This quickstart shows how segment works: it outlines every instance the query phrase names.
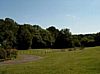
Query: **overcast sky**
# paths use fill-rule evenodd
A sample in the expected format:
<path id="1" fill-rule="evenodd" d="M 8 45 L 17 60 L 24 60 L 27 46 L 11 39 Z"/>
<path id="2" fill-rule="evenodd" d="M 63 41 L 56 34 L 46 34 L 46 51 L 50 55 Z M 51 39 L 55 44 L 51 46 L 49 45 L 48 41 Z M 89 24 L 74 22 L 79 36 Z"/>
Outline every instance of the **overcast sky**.
<path id="1" fill-rule="evenodd" d="M 72 33 L 91 33 L 100 32 L 100 0 L 0 0 L 0 18 L 3 19 L 7 17 L 11 18 L 18 22 L 20 24 L 26 23 L 33 24 L 39 24 L 42 28 L 46 28 L 50 26 L 54 26 L 59 29 L 65 28 L 69 28 L 70 29 Z"/>

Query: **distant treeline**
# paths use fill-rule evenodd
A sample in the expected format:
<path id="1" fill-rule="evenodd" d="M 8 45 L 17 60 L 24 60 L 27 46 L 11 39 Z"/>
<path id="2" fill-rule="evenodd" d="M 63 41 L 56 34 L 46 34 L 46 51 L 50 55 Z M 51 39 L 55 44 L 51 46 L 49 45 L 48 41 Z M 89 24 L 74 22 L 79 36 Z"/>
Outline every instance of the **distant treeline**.
<path id="1" fill-rule="evenodd" d="M 3 19 L 0 19 L 0 46 L 5 49 L 13 49 L 13 48 L 21 50 L 31 49 L 48 48 L 59 48 L 57 49 L 65 48 L 82 47 L 86 47 L 99 46 L 100 44 L 100 33 L 92 34 L 88 34 L 72 35 L 72 34 L 68 28 L 62 29 L 61 30 L 57 29 L 53 26 L 50 27 L 46 29 L 41 28 L 39 25 L 23 24 L 23 25 L 16 23 L 13 19 L 7 18 Z"/>

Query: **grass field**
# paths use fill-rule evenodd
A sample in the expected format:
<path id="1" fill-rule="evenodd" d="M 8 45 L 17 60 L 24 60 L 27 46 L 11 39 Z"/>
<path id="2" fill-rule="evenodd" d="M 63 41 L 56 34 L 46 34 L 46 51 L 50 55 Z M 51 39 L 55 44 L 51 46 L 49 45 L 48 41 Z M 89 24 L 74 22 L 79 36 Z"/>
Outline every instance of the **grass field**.
<path id="1" fill-rule="evenodd" d="M 20 64 L 16 65 L 10 65 L 0 66 L 0 74 L 100 74 L 100 47 L 94 47 L 92 48 L 86 48 L 83 50 L 78 50 L 78 49 L 74 51 L 71 51 L 61 52 L 57 50 L 53 50 L 47 49 L 49 50 L 44 49 L 43 51 L 43 49 L 35 50 L 24 50 L 24 51 L 22 50 L 18 51 L 18 54 L 30 54 L 39 56 L 43 57 L 42 59 L 27 63 Z"/>

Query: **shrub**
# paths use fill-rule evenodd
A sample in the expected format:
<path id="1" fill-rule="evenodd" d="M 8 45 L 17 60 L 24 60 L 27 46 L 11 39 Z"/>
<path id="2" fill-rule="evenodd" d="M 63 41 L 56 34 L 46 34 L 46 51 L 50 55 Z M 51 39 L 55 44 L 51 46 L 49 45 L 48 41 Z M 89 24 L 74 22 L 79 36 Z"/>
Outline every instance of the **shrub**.
<path id="1" fill-rule="evenodd" d="M 0 49 L 0 59 L 4 60 L 5 58 L 6 60 L 7 53 L 5 49 L 1 48 Z"/>
<path id="2" fill-rule="evenodd" d="M 69 48 L 68 51 L 73 51 L 73 49 L 71 48 Z"/>
<path id="3" fill-rule="evenodd" d="M 86 47 L 82 46 L 81 45 L 80 50 L 82 50 Z"/>
<path id="4" fill-rule="evenodd" d="M 6 60 L 15 59 L 17 56 L 17 50 L 15 49 L 6 49 L 0 48 L 0 60 Z"/>
<path id="5" fill-rule="evenodd" d="M 11 58 L 15 59 L 17 56 L 17 50 L 15 49 L 11 49 Z"/>
<path id="6" fill-rule="evenodd" d="M 15 49 L 6 49 L 7 55 L 7 59 L 15 59 L 17 56 L 17 50 Z"/>

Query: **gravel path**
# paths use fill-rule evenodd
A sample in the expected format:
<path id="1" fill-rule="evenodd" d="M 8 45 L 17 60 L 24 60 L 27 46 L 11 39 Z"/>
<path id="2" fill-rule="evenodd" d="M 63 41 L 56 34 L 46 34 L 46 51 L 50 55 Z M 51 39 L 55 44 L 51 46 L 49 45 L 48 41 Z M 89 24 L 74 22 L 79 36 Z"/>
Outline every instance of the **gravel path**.
<path id="1" fill-rule="evenodd" d="M 0 65 L 5 65 L 18 64 L 25 63 L 37 60 L 41 59 L 43 57 L 31 55 L 18 55 L 22 58 L 20 59 L 13 60 L 3 61 L 5 62 L 0 62 Z"/>

